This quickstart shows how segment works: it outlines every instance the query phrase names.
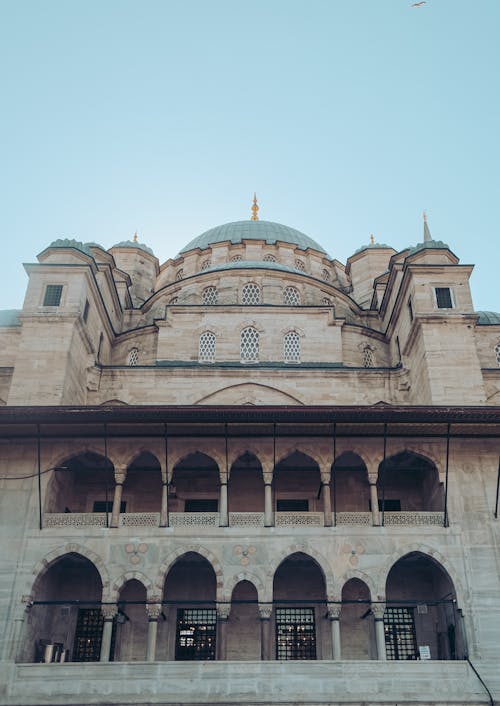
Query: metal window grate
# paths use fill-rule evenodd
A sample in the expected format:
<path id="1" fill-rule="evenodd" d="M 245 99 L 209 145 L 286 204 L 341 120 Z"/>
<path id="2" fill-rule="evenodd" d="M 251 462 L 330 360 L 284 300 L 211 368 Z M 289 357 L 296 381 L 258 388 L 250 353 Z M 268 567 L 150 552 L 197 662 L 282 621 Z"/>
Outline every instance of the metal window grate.
<path id="1" fill-rule="evenodd" d="M 211 261 L 210 259 L 206 259 L 201 265 L 201 266 L 200 270 L 203 271 L 209 269 L 211 266 Z"/>
<path id="2" fill-rule="evenodd" d="M 78 612 L 77 622 L 74 641 L 72 662 L 94 662 L 100 660 L 100 654 L 104 619 L 100 608 L 95 608 L 87 609 L 81 608 Z M 110 659 L 113 661 L 116 635 L 116 623 L 113 622 L 110 653 Z"/>
<path id="3" fill-rule="evenodd" d="M 179 609 L 177 613 L 176 646 L 176 660 L 215 660 L 216 654 L 216 609 Z"/>
<path id="4" fill-rule="evenodd" d="M 496 360 L 498 367 L 500 367 L 500 343 L 498 343 L 494 348 Z"/>
<path id="5" fill-rule="evenodd" d="M 179 269 L 181 270 L 178 270 L 175 276 L 175 280 L 178 281 L 182 280 L 184 275 L 183 270 L 184 269 Z"/>
<path id="6" fill-rule="evenodd" d="M 417 652 L 416 633 L 414 619 L 413 608 L 409 607 L 387 607 L 384 614 L 384 625 L 387 660 L 412 660 L 417 659 Z"/>
<path id="7" fill-rule="evenodd" d="M 243 260 L 243 259 L 242 255 L 238 254 L 239 255 L 235 255 L 230 258 L 230 262 L 239 262 Z"/>
<path id="8" fill-rule="evenodd" d="M 294 287 L 286 287 L 283 292 L 283 296 L 284 304 L 290 306 L 296 306 L 300 305 L 300 294 L 298 290 Z"/>
<path id="9" fill-rule="evenodd" d="M 300 363 L 300 336 L 295 332 L 293 331 L 288 333 L 284 337 L 283 341 L 284 351 L 284 363 Z"/>
<path id="10" fill-rule="evenodd" d="M 259 286 L 253 283 L 249 283 L 244 286 L 242 292 L 242 304 L 247 305 L 256 305 L 260 304 L 260 291 Z"/>
<path id="11" fill-rule="evenodd" d="M 242 363 L 249 363 L 258 362 L 259 358 L 259 332 L 252 327 L 247 327 L 241 331 L 240 338 L 240 358 Z"/>
<path id="12" fill-rule="evenodd" d="M 435 289 L 437 308 L 453 308 L 453 306 L 450 288 L 444 288 L 436 287 Z"/>
<path id="13" fill-rule="evenodd" d="M 315 618 L 313 608 L 276 608 L 276 660 L 316 660 L 316 654 Z"/>
<path id="14" fill-rule="evenodd" d="M 217 304 L 218 298 L 218 291 L 215 286 L 211 286 L 204 289 L 202 295 L 202 300 L 204 305 L 213 305 Z"/>
<path id="15" fill-rule="evenodd" d="M 303 261 L 299 259 L 296 259 L 295 262 L 295 268 L 300 271 L 303 272 L 305 272 L 305 265 Z"/>
<path id="16" fill-rule="evenodd" d="M 272 254 L 266 254 L 263 259 L 263 261 L 268 262 L 275 262 L 277 261 L 275 256 Z"/>
<path id="17" fill-rule="evenodd" d="M 331 278 L 330 272 L 326 269 L 323 269 L 322 272 L 322 280 L 326 282 L 329 282 Z"/>
<path id="18" fill-rule="evenodd" d="M 59 306 L 61 299 L 62 295 L 63 285 L 47 285 L 45 291 L 43 303 L 43 306 Z"/>
<path id="19" fill-rule="evenodd" d="M 129 353 L 128 358 L 128 365 L 131 366 L 137 366 L 139 361 L 139 352 L 137 348 L 132 348 Z"/>
<path id="20" fill-rule="evenodd" d="M 363 364 L 365 368 L 371 368 L 375 367 L 375 363 L 373 351 L 368 347 L 365 347 L 363 351 Z"/>
<path id="21" fill-rule="evenodd" d="M 205 332 L 200 336 L 199 343 L 199 362 L 215 362 L 215 351 L 216 339 L 215 335 L 211 332 Z"/>

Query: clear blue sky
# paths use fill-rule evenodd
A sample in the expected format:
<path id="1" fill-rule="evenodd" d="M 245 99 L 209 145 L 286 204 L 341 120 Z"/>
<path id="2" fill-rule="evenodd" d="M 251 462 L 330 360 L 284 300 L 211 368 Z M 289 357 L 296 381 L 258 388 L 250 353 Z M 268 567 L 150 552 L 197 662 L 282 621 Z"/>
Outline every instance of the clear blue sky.
<path id="1" fill-rule="evenodd" d="M 1 210 L 2 244 L 0 309 L 21 307 L 27 279 L 20 263 L 29 262 L 54 238 L 65 237 L 96 241 L 107 247 L 138 232 L 163 263 L 198 233 L 221 223 L 248 218 L 254 189 L 259 195 L 262 217 L 296 227 L 319 241 L 331 255 L 344 262 L 371 234 L 399 250 L 422 239 L 422 209 L 427 209 L 432 237 L 446 241 L 464 263 L 476 263 L 472 286 L 476 309 L 500 310 L 499 288 L 500 118 L 500 2 L 496 0 L 431 0 L 415 9 L 409 0 L 165 0 L 3 1 L 1 5 L 0 52 L 1 92 Z"/>

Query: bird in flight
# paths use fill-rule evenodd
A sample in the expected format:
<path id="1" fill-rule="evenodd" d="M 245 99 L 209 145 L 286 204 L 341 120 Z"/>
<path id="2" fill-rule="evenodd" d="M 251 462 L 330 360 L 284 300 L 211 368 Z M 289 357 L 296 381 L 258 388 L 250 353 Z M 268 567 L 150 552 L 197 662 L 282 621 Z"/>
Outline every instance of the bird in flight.
<path id="1" fill-rule="evenodd" d="M 411 7 L 419 7 L 425 4 L 426 4 L 426 0 L 421 0 L 420 2 L 416 2 L 412 3 Z"/>

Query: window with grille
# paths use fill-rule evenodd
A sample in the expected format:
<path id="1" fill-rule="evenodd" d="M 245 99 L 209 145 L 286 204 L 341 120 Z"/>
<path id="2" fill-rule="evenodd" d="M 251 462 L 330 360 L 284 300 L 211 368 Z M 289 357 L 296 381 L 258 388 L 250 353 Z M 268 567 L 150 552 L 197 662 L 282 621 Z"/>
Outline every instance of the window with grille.
<path id="1" fill-rule="evenodd" d="M 137 366 L 138 364 L 139 356 L 139 352 L 137 348 L 132 348 L 129 353 L 128 356 L 128 365 L 131 366 Z"/>
<path id="2" fill-rule="evenodd" d="M 322 304 L 325 305 L 331 305 L 331 300 L 329 298 L 325 297 L 323 297 L 322 300 Z"/>
<path id="3" fill-rule="evenodd" d="M 387 660 L 410 660 L 417 659 L 417 649 L 415 625 L 414 621 L 413 608 L 409 607 L 387 607 L 384 614 L 384 626 L 386 650 Z"/>
<path id="4" fill-rule="evenodd" d="M 298 290 L 294 287 L 286 287 L 283 292 L 283 298 L 285 305 L 292 306 L 296 306 L 300 305 L 300 294 Z"/>
<path id="5" fill-rule="evenodd" d="M 260 304 L 260 290 L 258 286 L 254 283 L 248 283 L 243 287 L 242 294 L 242 304 L 247 305 L 255 305 Z"/>
<path id="6" fill-rule="evenodd" d="M 176 644 L 175 660 L 215 660 L 216 654 L 216 609 L 179 609 L 177 613 Z"/>
<path id="7" fill-rule="evenodd" d="M 305 271 L 305 265 L 303 261 L 299 259 L 296 259 L 295 262 L 295 268 L 300 271 L 303 272 Z"/>
<path id="8" fill-rule="evenodd" d="M 263 261 L 268 262 L 275 262 L 277 261 L 275 256 L 272 254 L 269 253 L 264 256 Z"/>
<path id="9" fill-rule="evenodd" d="M 215 286 L 211 286 L 204 289 L 202 294 L 202 298 L 203 304 L 208 305 L 213 305 L 217 304 L 218 296 L 218 291 Z"/>
<path id="10" fill-rule="evenodd" d="M 238 255 L 235 255 L 230 258 L 230 262 L 239 262 L 243 260 L 243 258 L 241 254 L 236 254 Z"/>
<path id="11" fill-rule="evenodd" d="M 300 363 L 300 336 L 295 332 L 293 331 L 288 333 L 284 337 L 283 343 L 284 349 L 284 363 Z"/>
<path id="12" fill-rule="evenodd" d="M 451 292 L 450 288 L 446 287 L 436 287 L 435 289 L 436 303 L 438 308 L 453 308 L 453 304 Z"/>
<path id="13" fill-rule="evenodd" d="M 170 305 L 174 305 L 178 304 L 178 300 L 179 301 L 177 296 L 176 296 L 172 298 L 171 298 L 169 303 Z"/>
<path id="14" fill-rule="evenodd" d="M 276 608 L 276 660 L 316 660 L 316 644 L 314 608 Z"/>
<path id="15" fill-rule="evenodd" d="M 175 280 L 178 281 L 182 280 L 184 275 L 183 270 L 184 269 L 179 269 L 181 270 L 178 270 L 175 276 Z"/>
<path id="16" fill-rule="evenodd" d="M 330 281 L 331 277 L 330 273 L 327 269 L 323 269 L 322 272 L 322 277 L 323 281 L 328 282 Z"/>
<path id="17" fill-rule="evenodd" d="M 241 331 L 240 338 L 240 357 L 242 363 L 251 363 L 258 362 L 259 356 L 259 333 L 254 327 L 247 327 Z"/>
<path id="18" fill-rule="evenodd" d="M 200 336 L 199 343 L 199 362 L 209 362 L 211 363 L 215 361 L 215 351 L 216 339 L 215 335 L 211 332 L 205 332 Z"/>
<path id="19" fill-rule="evenodd" d="M 375 367 L 375 361 L 373 352 L 370 347 L 368 347 L 368 346 L 364 348 L 363 353 L 363 364 L 365 368 L 371 368 Z"/>
<path id="20" fill-rule="evenodd" d="M 211 261 L 210 259 L 206 259 L 201 265 L 201 266 L 200 270 L 203 271 L 209 269 L 211 266 Z"/>
<path id="21" fill-rule="evenodd" d="M 497 364 L 500 368 L 500 343 L 498 343 L 494 348 Z"/>
<path id="22" fill-rule="evenodd" d="M 95 608 L 87 609 L 79 608 L 78 613 L 77 622 L 73 647 L 72 662 L 95 662 L 100 660 L 100 654 L 104 619 L 100 608 Z M 113 661 L 116 635 L 116 622 L 113 623 L 110 652 L 109 659 Z"/>
<path id="23" fill-rule="evenodd" d="M 60 305 L 62 295 L 63 285 L 47 285 L 45 291 L 43 303 L 43 306 L 54 306 L 56 307 Z"/>

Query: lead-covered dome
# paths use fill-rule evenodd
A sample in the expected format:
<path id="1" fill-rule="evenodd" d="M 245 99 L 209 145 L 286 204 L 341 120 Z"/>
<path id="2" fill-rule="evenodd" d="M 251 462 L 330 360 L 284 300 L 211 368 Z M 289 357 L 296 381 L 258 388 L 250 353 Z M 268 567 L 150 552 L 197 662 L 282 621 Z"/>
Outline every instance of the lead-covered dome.
<path id="1" fill-rule="evenodd" d="M 322 253 L 327 254 L 325 250 L 313 239 L 301 232 L 288 226 L 273 222 L 258 220 L 245 220 L 224 224 L 213 228 L 196 237 L 179 252 L 184 253 L 190 250 L 198 248 L 203 249 L 214 243 L 229 241 L 233 244 L 238 244 L 245 240 L 264 240 L 268 244 L 274 244 L 279 241 L 292 244 L 302 250 L 313 249 Z"/>

